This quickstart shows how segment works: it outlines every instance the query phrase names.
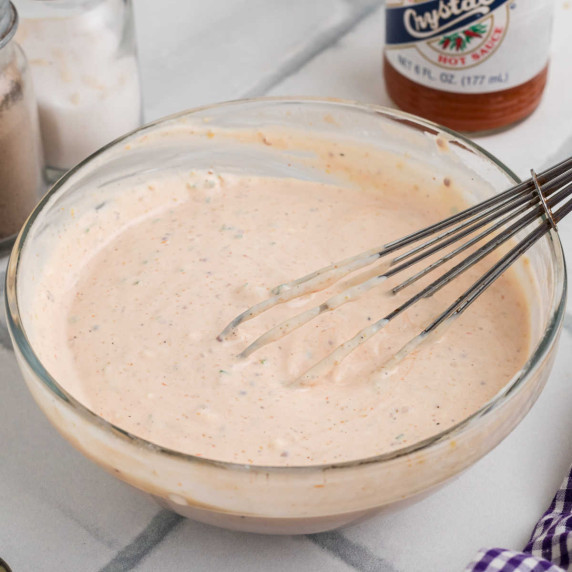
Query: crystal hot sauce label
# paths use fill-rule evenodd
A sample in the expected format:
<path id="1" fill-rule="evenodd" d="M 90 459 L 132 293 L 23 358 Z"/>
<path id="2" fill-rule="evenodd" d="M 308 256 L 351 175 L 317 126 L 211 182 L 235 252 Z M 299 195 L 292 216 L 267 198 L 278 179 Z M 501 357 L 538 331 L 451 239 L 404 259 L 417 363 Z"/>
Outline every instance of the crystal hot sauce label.
<path id="1" fill-rule="evenodd" d="M 537 75 L 548 63 L 551 33 L 553 0 L 388 0 L 386 10 L 386 58 L 397 71 L 416 83 L 444 91 L 460 93 L 484 93 L 504 90 L 525 83 Z"/>

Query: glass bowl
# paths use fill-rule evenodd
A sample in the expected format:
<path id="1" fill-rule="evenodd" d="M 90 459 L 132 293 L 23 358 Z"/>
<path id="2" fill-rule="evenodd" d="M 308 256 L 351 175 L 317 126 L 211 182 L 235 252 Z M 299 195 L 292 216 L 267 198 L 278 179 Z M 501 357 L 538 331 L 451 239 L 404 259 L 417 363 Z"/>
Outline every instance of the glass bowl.
<path id="1" fill-rule="evenodd" d="M 533 247 L 517 265 L 524 280 L 531 311 L 531 351 L 525 366 L 495 397 L 469 417 L 433 437 L 386 454 L 350 462 L 299 467 L 258 466 L 216 461 L 163 448 L 129 433 L 97 416 L 66 391 L 44 366 L 34 351 L 30 301 L 58 235 L 58 228 L 76 207 L 77 197 L 98 199 L 112 181 L 156 175 L 160 171 L 181 167 L 263 175 L 300 177 L 312 180 L 332 180 L 330 175 L 309 162 L 308 150 L 268 145 L 264 135 L 270 130 L 287 129 L 400 154 L 406 160 L 429 165 L 437 172 L 454 172 L 466 182 L 467 200 L 475 203 L 518 180 L 505 166 L 467 139 L 434 124 L 395 110 L 334 100 L 272 98 L 225 103 L 181 113 L 146 126 L 106 146 L 65 175 L 42 200 L 21 231 L 11 256 L 6 279 L 7 321 L 22 374 L 37 403 L 58 431 L 84 454 L 118 478 L 155 497 L 162 506 L 199 521 L 240 531 L 292 534 L 326 531 L 420 498 L 464 470 L 497 445 L 519 423 L 541 392 L 551 368 L 565 308 L 566 272 L 559 236 L 552 232 Z M 214 131 L 221 133 L 241 133 L 245 136 L 212 137 Z"/>

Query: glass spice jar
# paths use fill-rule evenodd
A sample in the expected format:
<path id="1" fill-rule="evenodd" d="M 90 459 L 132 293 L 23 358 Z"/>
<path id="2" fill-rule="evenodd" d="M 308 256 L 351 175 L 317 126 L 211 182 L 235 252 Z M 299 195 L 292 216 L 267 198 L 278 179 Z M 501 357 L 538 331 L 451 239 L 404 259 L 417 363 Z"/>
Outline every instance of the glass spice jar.
<path id="1" fill-rule="evenodd" d="M 525 118 L 533 112 L 540 102 L 547 80 L 554 0 L 388 0 L 386 7 L 386 39 L 383 68 L 388 93 L 395 103 L 404 110 L 424 117 L 459 131 L 470 132 L 486 132 L 505 128 Z"/>
<path id="2" fill-rule="evenodd" d="M 26 58 L 14 38 L 18 22 L 18 14 L 13 4 L 8 0 L 0 0 L 0 258 L 9 251 L 20 228 L 35 206 L 44 190 L 43 165 L 36 103 Z"/>
<path id="3" fill-rule="evenodd" d="M 37 96 L 43 144 L 49 179 L 54 179 L 115 138 L 140 126 L 142 122 L 142 105 L 131 0 L 14 0 L 20 13 L 22 21 L 17 37 L 29 59 Z"/>

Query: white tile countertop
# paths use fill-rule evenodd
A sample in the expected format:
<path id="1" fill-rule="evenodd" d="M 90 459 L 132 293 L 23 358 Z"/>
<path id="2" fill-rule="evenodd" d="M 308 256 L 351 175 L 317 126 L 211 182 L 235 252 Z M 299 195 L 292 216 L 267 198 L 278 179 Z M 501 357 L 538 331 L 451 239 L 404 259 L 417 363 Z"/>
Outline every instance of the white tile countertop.
<path id="1" fill-rule="evenodd" d="M 18 372 L 6 331 L 0 319 L 0 554 L 15 572 L 181 571 L 185 570 L 358 571 L 442 572 L 462 570 L 481 546 L 521 549 L 572 461 L 572 315 L 568 313 L 551 379 L 530 413 L 503 443 L 448 486 L 409 508 L 334 532 L 298 537 L 259 536 L 231 532 L 181 519 L 96 467 L 60 438 L 33 402 Z M 304 95 L 338 97 L 391 106 L 380 74 L 384 28 L 382 0 L 136 0 L 135 10 L 147 121 L 190 107 L 231 99 L 267 95 Z M 521 176 L 572 154 L 572 41 L 572 1 L 557 0 L 549 83 L 543 101 L 532 117 L 506 132 L 480 138 L 478 142 Z M 561 235 L 568 258 L 572 259 L 572 219 L 562 223 Z"/>

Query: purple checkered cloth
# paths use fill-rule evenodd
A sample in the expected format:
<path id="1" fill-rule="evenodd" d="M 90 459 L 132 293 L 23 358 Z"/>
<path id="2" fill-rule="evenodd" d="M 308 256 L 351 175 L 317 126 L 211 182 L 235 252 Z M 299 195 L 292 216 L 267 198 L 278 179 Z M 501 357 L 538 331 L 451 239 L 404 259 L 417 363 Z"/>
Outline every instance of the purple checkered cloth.
<path id="1" fill-rule="evenodd" d="M 547 511 L 537 524 L 528 543 L 522 552 L 498 548 L 482 549 L 466 569 L 466 572 L 556 572 L 572 571 L 572 467 Z"/>

